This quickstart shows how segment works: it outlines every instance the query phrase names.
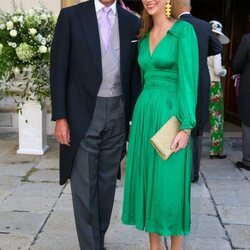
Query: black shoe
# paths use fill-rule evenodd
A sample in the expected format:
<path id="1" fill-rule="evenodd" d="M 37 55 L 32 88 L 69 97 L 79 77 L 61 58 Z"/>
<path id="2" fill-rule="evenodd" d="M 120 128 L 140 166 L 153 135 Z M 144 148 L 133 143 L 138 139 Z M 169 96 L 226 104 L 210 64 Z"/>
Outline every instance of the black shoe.
<path id="1" fill-rule="evenodd" d="M 106 250 L 105 245 L 104 241 L 105 243 L 104 237 L 105 239 L 105 234 L 106 233 L 102 232 L 100 234 L 100 242 L 101 240 L 100 245 L 100 250 Z"/>
<path id="2" fill-rule="evenodd" d="M 211 158 L 209 159 L 223 159 L 227 158 L 227 155 L 223 155 L 225 154 L 221 155 L 212 155 L 208 156 Z"/>
<path id="3" fill-rule="evenodd" d="M 242 162 L 239 161 L 235 163 L 235 166 L 238 168 L 242 168 L 246 170 L 250 171 L 250 166 L 247 166 Z"/>
<path id="4" fill-rule="evenodd" d="M 199 175 L 197 174 L 195 174 L 192 180 L 192 183 L 197 183 L 199 179 Z"/>

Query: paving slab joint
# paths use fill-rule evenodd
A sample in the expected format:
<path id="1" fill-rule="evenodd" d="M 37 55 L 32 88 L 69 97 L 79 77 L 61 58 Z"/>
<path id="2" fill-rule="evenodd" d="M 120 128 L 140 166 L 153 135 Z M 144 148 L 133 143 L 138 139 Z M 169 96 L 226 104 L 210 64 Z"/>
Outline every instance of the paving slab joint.
<path id="1" fill-rule="evenodd" d="M 210 190 L 205 177 L 202 172 L 201 170 L 201 174 L 204 180 L 205 185 L 207 188 L 210 195 L 211 200 L 213 204 L 214 208 L 216 212 L 216 214 L 221 225 L 224 230 L 226 237 L 226 239 L 229 243 L 231 247 L 231 249 L 236 249 L 233 246 L 232 241 L 227 230 L 226 229 L 226 228 L 222 221 L 222 218 L 221 218 L 219 213 L 214 199 L 212 194 L 211 190 Z"/>
<path id="2" fill-rule="evenodd" d="M 65 184 L 63 188 L 57 198 L 48 214 L 43 223 L 41 226 L 41 227 L 38 232 L 35 236 L 33 241 L 31 243 L 29 248 L 27 249 L 30 250 L 31 250 L 31 247 L 35 245 L 36 242 L 39 237 L 39 235 L 43 230 L 44 227 L 54 211 L 54 209 L 63 193 L 64 189 L 66 188 L 67 184 Z"/>

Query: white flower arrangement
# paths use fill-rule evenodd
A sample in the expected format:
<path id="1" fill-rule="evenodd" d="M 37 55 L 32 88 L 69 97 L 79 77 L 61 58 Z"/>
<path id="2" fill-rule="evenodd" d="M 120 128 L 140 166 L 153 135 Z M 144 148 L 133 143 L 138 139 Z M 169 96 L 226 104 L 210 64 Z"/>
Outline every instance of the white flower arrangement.
<path id="1" fill-rule="evenodd" d="M 36 98 L 40 103 L 44 102 L 46 98 L 50 96 L 49 85 L 49 75 L 50 49 L 55 27 L 57 20 L 57 16 L 43 6 L 37 8 L 33 8 L 26 11 L 17 8 L 15 3 L 13 3 L 13 12 L 0 12 L 0 53 L 1 57 L 0 64 L 0 98 L 7 95 L 14 95 L 11 92 L 11 88 L 14 84 L 17 73 L 23 75 L 23 81 L 19 83 L 19 86 L 23 91 L 16 100 L 18 109 L 20 109 L 21 105 L 27 100 Z"/>
<path id="2" fill-rule="evenodd" d="M 2 54 L 3 46 L 0 42 L 0 56 Z"/>
<path id="3" fill-rule="evenodd" d="M 17 31 L 14 29 L 13 28 L 10 32 L 10 36 L 12 37 L 16 37 L 17 35 Z"/>
<path id="4" fill-rule="evenodd" d="M 15 24 L 11 21 L 8 21 L 6 24 L 7 30 L 9 30 L 13 29 L 14 25 Z"/>

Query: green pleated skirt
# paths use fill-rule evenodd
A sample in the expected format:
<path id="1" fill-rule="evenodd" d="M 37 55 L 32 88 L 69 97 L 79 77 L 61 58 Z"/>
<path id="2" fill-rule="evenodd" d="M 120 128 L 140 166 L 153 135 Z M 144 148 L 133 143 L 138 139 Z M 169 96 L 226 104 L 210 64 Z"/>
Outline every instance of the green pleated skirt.
<path id="1" fill-rule="evenodd" d="M 190 141 L 187 147 L 174 154 L 166 161 L 162 160 L 151 144 L 150 139 L 172 115 L 176 115 L 177 111 L 176 98 L 177 98 L 176 89 L 171 86 L 176 86 L 169 81 L 167 85 L 165 80 L 158 79 L 153 82 L 147 82 L 137 102 L 134 110 L 130 134 L 126 167 L 125 184 L 122 217 L 122 223 L 129 225 L 134 225 L 137 229 L 165 236 L 178 235 L 187 235 L 190 231 L 190 197 L 191 175 L 191 161 L 192 154 Z"/>

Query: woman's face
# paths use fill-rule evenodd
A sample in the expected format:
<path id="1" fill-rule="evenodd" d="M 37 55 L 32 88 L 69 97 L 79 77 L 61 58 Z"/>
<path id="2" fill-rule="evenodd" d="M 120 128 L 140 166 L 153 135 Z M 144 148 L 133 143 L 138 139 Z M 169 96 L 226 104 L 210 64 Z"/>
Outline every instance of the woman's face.
<path id="1" fill-rule="evenodd" d="M 142 0 L 143 5 L 144 7 L 147 11 L 149 15 L 155 15 L 159 13 L 164 12 L 165 14 L 165 10 L 166 2 L 168 0 Z"/>

